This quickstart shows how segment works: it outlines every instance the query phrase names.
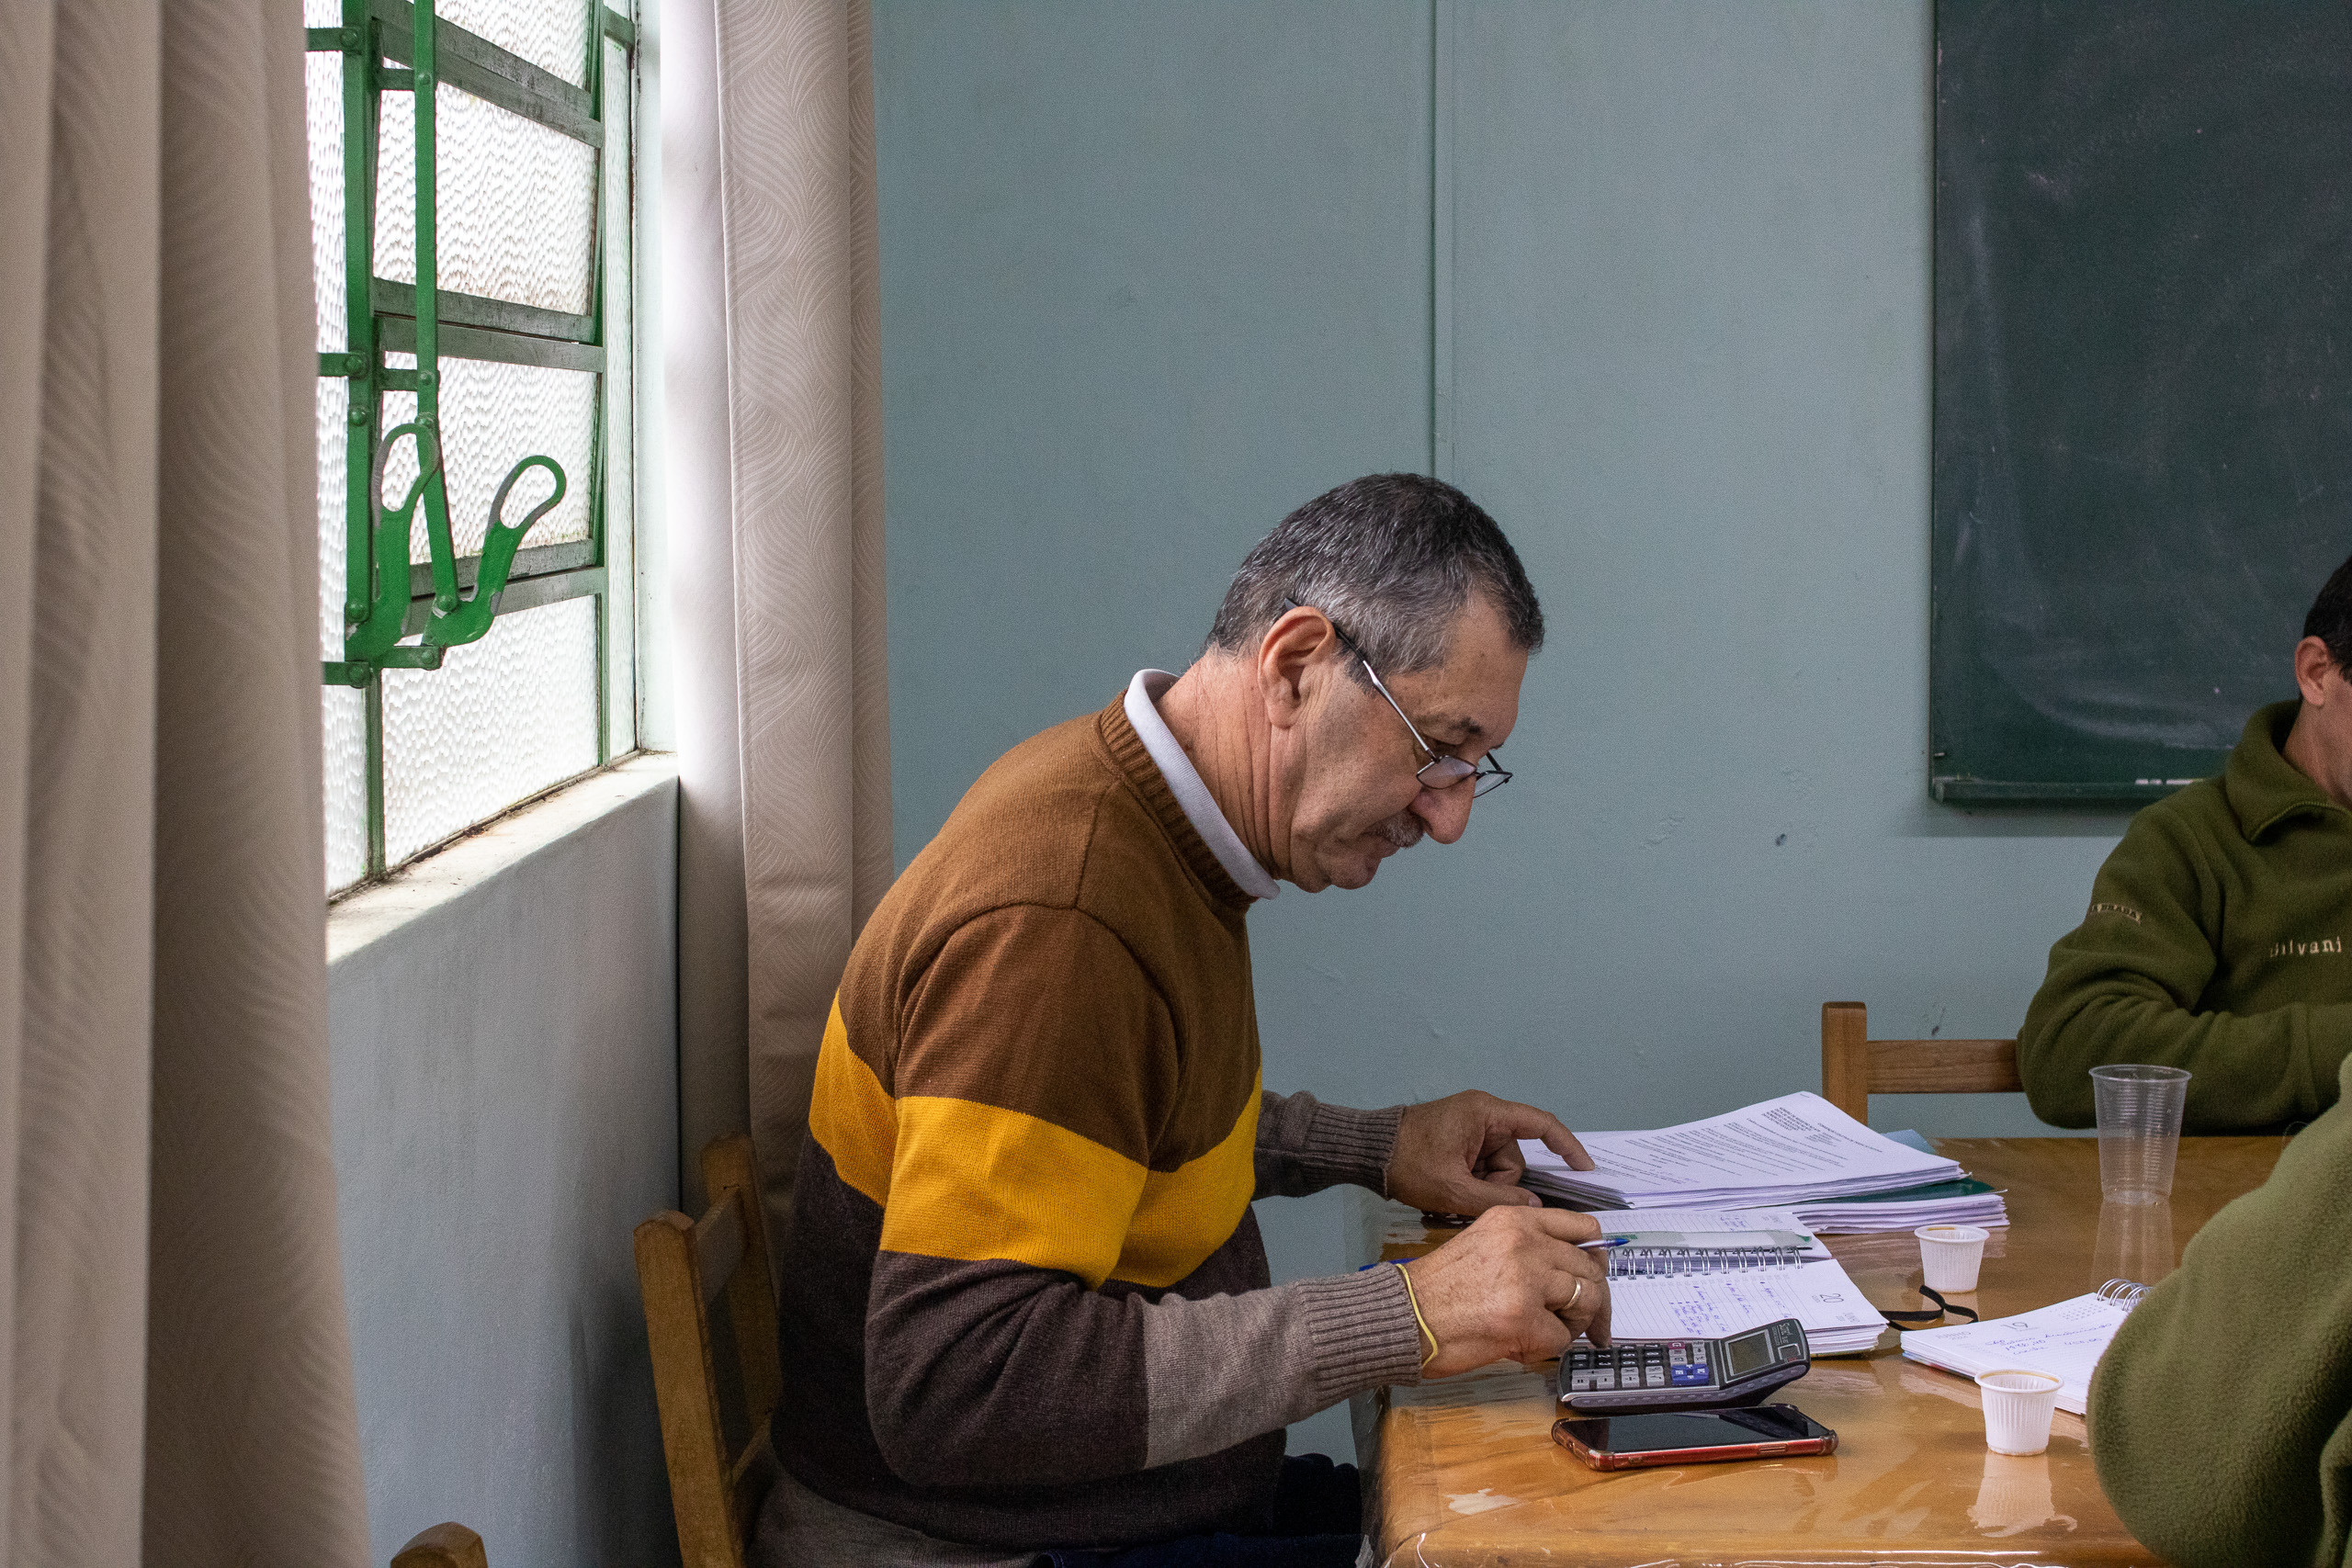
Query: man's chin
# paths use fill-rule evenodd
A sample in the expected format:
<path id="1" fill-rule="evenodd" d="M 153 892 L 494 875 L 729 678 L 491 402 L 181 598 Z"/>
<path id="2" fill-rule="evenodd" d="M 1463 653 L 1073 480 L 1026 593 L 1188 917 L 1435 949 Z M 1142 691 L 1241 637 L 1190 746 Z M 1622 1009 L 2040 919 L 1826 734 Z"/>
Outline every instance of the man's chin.
<path id="1" fill-rule="evenodd" d="M 1376 840 L 1361 859 L 1347 868 L 1345 874 L 1334 875 L 1332 885 L 1350 890 L 1359 889 L 1371 884 L 1384 862 L 1399 852 L 1400 847 L 1385 840 Z"/>

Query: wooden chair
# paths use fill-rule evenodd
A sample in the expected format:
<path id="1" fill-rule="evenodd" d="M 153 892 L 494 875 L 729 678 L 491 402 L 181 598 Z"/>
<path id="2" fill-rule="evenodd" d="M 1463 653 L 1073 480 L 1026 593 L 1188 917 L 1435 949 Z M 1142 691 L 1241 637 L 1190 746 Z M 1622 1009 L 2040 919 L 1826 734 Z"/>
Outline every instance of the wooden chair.
<path id="1" fill-rule="evenodd" d="M 1822 1094 L 1855 1120 L 1867 1123 L 1871 1093 L 2021 1092 L 2015 1040 L 1869 1040 L 1866 1007 L 1858 1001 L 1825 1002 L 1822 1010 Z"/>
<path id="2" fill-rule="evenodd" d="M 448 1522 L 428 1528 L 413 1538 L 391 1560 L 391 1568 L 487 1568 L 487 1555 L 481 1536 L 461 1524 Z"/>
<path id="3" fill-rule="evenodd" d="M 768 1421 L 781 1393 L 777 1316 L 752 1142 L 743 1133 L 715 1138 L 702 1152 L 702 1168 L 712 1205 L 697 1222 L 673 1211 L 656 1213 L 636 1227 L 635 1247 L 678 1539 L 685 1568 L 745 1568 L 747 1541 L 773 1473 L 767 1439 Z M 729 1334 L 715 1333 L 712 1308 L 722 1293 Z"/>

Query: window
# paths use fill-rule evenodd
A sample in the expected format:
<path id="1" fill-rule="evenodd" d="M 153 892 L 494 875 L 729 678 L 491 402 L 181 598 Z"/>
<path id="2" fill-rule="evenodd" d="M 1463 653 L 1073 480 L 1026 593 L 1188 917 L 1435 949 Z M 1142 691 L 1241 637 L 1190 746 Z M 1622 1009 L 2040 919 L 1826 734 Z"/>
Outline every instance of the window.
<path id="1" fill-rule="evenodd" d="M 348 575 L 355 504 L 363 542 L 371 468 L 381 452 L 383 506 L 396 509 L 418 476 L 418 440 L 384 438 L 419 416 L 413 16 L 406 0 L 306 0 L 311 187 L 321 362 L 317 408 L 328 890 L 352 888 L 540 792 L 636 747 L 633 327 L 635 31 L 629 12 L 585 0 L 437 0 L 435 99 L 439 432 L 452 555 L 460 589 L 474 592 L 496 492 L 523 457 L 552 458 L 566 479 L 561 497 L 524 536 L 487 634 L 445 650 L 438 668 L 355 669 L 360 685 L 332 683 L 346 656 L 346 599 L 367 603 L 384 587 L 379 568 Z M 414 647 L 435 601 L 432 554 L 421 514 L 413 531 L 403 643 Z M 546 468 L 520 471 L 503 520 L 513 525 L 555 490 Z M 352 175 L 374 184 L 373 208 L 345 213 Z M 347 122 L 356 119 L 362 145 L 346 149 Z"/>

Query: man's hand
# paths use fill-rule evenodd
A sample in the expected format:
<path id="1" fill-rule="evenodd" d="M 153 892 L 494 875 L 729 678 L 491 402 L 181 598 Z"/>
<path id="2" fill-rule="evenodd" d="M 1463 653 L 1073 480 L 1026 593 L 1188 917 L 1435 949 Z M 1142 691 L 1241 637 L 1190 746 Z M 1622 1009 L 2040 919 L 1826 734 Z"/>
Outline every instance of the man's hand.
<path id="1" fill-rule="evenodd" d="M 1451 1376 L 1506 1358 L 1530 1365 L 1560 1355 L 1580 1330 L 1604 1347 L 1609 1341 L 1610 1299 L 1601 1256 L 1581 1249 L 1575 1243 L 1598 1238 L 1601 1229 L 1591 1215 L 1567 1211 L 1498 1206 L 1434 1251 L 1405 1265 L 1422 1314 L 1439 1344 L 1438 1355 L 1423 1368 L 1423 1377 Z"/>
<path id="2" fill-rule="evenodd" d="M 1388 1196 L 1430 1212 L 1476 1215 L 1498 1205 L 1538 1206 L 1541 1198 L 1519 1185 L 1525 1168 L 1517 1140 L 1536 1137 L 1576 1169 L 1592 1169 L 1593 1162 L 1569 1130 L 1549 1112 L 1476 1091 L 1468 1091 L 1405 1110 L 1386 1174 Z"/>

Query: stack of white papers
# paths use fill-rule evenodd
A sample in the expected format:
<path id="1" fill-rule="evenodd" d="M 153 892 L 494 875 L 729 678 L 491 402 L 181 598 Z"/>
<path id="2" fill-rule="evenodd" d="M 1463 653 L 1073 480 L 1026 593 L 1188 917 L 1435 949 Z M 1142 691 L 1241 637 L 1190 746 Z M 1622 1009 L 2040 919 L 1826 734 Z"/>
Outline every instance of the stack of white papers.
<path id="1" fill-rule="evenodd" d="M 2007 1227 L 2008 1223 L 2003 1194 L 1978 1181 L 1962 1180 L 1868 1199 L 1817 1201 L 1795 1204 L 1792 1211 L 1815 1233 L 1831 1235 L 1910 1230 L 1928 1224 L 1969 1224 L 1990 1228 Z"/>
<path id="2" fill-rule="evenodd" d="M 1724 1337 L 1785 1318 L 1796 1317 L 1804 1326 L 1812 1353 L 1820 1356 L 1860 1352 L 1872 1348 L 1888 1324 L 1832 1258 L 1781 1267 L 1700 1274 L 1611 1280 L 1611 1335 L 1627 1338 Z"/>
<path id="3" fill-rule="evenodd" d="M 1607 1210 L 1679 1207 L 1800 1206 L 1808 1201 L 1847 1199 L 1964 1179 L 1965 1172 L 1950 1159 L 1897 1143 L 1855 1121 L 1815 1093 L 1800 1092 L 1713 1117 L 1654 1131 L 1584 1133 L 1578 1136 L 1597 1168 L 1578 1172 L 1535 1140 L 1522 1140 L 1527 1186 L 1584 1208 Z"/>
<path id="4" fill-rule="evenodd" d="M 2018 1370 L 2042 1372 L 2063 1380 L 2056 1404 L 2077 1416 L 2085 1413 L 2091 1377 L 2101 1356 L 2131 1309 L 2131 1303 L 2092 1292 L 2020 1315 L 1960 1325 L 1905 1332 L 1901 1336 L 1903 1353 L 1912 1359 L 1972 1377 L 1994 1371 Z"/>

